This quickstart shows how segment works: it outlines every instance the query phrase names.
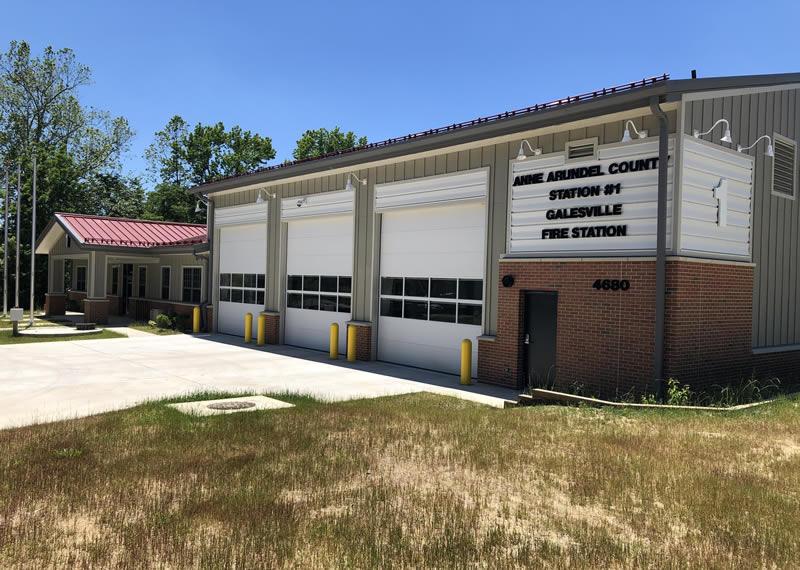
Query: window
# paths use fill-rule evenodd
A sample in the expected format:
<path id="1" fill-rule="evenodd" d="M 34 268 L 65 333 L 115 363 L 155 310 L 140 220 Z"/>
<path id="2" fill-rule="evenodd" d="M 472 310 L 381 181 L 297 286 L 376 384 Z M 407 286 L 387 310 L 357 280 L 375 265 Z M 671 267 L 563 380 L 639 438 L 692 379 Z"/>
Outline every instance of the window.
<path id="1" fill-rule="evenodd" d="M 458 298 L 464 300 L 482 300 L 482 290 L 483 284 L 482 280 L 473 280 L 459 279 L 459 287 Z"/>
<path id="2" fill-rule="evenodd" d="M 138 298 L 146 298 L 147 294 L 147 266 L 140 266 L 138 269 Z"/>
<path id="3" fill-rule="evenodd" d="M 435 279 L 431 279 L 431 297 L 442 298 L 455 299 L 457 292 L 457 279 Z"/>
<path id="4" fill-rule="evenodd" d="M 265 301 L 265 274 L 235 273 L 221 273 L 219 276 L 219 301 L 250 304 L 253 305 L 264 305 Z"/>
<path id="5" fill-rule="evenodd" d="M 566 160 L 587 160 L 596 158 L 597 154 L 597 138 L 587 139 L 567 142 L 565 146 Z"/>
<path id="6" fill-rule="evenodd" d="M 286 304 L 287 308 L 349 313 L 351 304 L 351 276 L 319 275 L 287 275 L 287 291 Z"/>
<path id="7" fill-rule="evenodd" d="M 182 302 L 188 303 L 199 304 L 201 300 L 202 271 L 200 267 L 183 267 L 182 286 Z"/>
<path id="8" fill-rule="evenodd" d="M 111 289 L 110 294 L 114 295 L 118 295 L 119 279 L 119 266 L 113 266 L 111 276 Z"/>
<path id="9" fill-rule="evenodd" d="M 171 267 L 161 267 L 161 294 L 160 298 L 163 300 L 169 300 L 171 291 L 170 292 L 171 278 Z"/>
<path id="10" fill-rule="evenodd" d="M 773 178 L 772 183 L 772 190 L 774 194 L 789 198 L 795 198 L 797 163 L 797 146 L 796 142 L 778 134 L 774 134 Z"/>
<path id="11" fill-rule="evenodd" d="M 86 292 L 87 266 L 78 266 L 76 269 L 75 290 L 77 291 Z"/>
<path id="12" fill-rule="evenodd" d="M 381 277 L 380 316 L 389 317 L 481 326 L 482 322 L 483 279 L 473 279 L 408 277 Z"/>

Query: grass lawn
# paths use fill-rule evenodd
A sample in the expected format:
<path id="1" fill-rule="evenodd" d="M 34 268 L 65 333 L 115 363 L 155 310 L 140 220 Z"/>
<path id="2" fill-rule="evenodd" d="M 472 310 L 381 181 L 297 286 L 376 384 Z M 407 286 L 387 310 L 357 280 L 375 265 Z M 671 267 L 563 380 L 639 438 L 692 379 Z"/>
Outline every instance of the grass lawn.
<path id="1" fill-rule="evenodd" d="M 127 335 L 109 330 L 104 330 L 100 333 L 88 335 L 80 335 L 64 337 L 37 337 L 23 336 L 13 337 L 10 329 L 5 330 L 0 330 L 0 345 L 6 345 L 27 343 L 60 342 L 82 340 L 107 339 L 112 338 L 126 338 Z"/>
<path id="2" fill-rule="evenodd" d="M 297 408 L 200 418 L 187 417 L 158 402 L 90 418 L 0 432 L 0 567 L 147 567 L 262 568 L 285 567 L 557 567 L 788 568 L 800 561 L 800 399 L 787 399 L 748 411 L 724 414 L 547 407 L 496 410 L 439 396 L 416 395 L 334 404 L 291 398 Z"/>
<path id="3" fill-rule="evenodd" d="M 162 329 L 150 325 L 146 322 L 133 322 L 127 326 L 129 327 L 143 332 L 162 336 L 179 334 L 183 334 L 182 331 L 177 330 L 173 329 Z"/>

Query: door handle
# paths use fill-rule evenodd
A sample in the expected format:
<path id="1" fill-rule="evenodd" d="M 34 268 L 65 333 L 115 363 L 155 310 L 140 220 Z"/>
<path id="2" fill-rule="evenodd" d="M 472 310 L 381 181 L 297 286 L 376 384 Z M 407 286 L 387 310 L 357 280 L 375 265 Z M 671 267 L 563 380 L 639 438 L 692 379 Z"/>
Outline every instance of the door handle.
<path id="1" fill-rule="evenodd" d="M 524 336 L 524 341 L 523 341 L 525 345 L 529 345 L 530 343 L 530 335 L 531 334 L 527 333 Z"/>

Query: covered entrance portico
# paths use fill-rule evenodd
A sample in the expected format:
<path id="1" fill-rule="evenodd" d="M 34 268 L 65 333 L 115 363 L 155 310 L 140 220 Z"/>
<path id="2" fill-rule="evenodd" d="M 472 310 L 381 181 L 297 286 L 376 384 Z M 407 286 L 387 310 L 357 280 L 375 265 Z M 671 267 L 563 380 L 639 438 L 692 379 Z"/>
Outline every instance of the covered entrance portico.
<path id="1" fill-rule="evenodd" d="M 48 288 L 45 301 L 45 313 L 49 316 L 64 315 L 68 310 L 82 312 L 84 322 L 108 323 L 110 317 L 127 316 L 136 320 L 149 320 L 154 310 L 185 318 L 191 315 L 194 306 L 208 306 L 202 319 L 207 326 L 212 321 L 212 311 L 207 302 L 207 294 L 203 275 L 207 270 L 209 257 L 205 225 L 148 221 L 73 214 L 56 214 L 42 234 L 37 244 L 36 254 L 48 256 Z"/>

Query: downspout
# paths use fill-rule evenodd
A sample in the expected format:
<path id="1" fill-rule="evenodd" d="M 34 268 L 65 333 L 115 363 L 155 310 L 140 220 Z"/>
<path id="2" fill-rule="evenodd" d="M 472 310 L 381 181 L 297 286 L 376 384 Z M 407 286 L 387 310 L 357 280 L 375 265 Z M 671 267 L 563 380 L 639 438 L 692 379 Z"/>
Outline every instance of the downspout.
<path id="1" fill-rule="evenodd" d="M 208 305 L 212 305 L 212 315 L 213 313 L 213 304 L 214 292 L 213 288 L 214 280 L 214 225 L 215 207 L 213 198 L 208 195 L 206 212 L 207 214 L 207 237 L 208 249 L 206 279 L 206 300 L 204 307 L 205 309 Z M 207 308 L 202 313 L 202 320 L 208 333 L 213 332 L 207 321 Z M 214 326 L 216 319 L 214 318 Z"/>
<path id="2" fill-rule="evenodd" d="M 207 221 L 207 240 L 208 248 L 206 280 L 206 303 L 212 303 L 213 297 L 213 255 L 214 217 L 214 200 L 208 196 L 206 205 Z"/>
<path id="3" fill-rule="evenodd" d="M 658 97 L 651 97 L 650 102 L 651 113 L 656 116 L 659 122 L 658 196 L 657 203 L 657 232 L 656 255 L 656 290 L 653 371 L 658 401 L 663 401 L 665 397 L 664 362 L 665 312 L 666 290 L 666 247 L 667 225 L 668 173 L 668 144 L 669 128 L 667 115 L 660 106 Z"/>

